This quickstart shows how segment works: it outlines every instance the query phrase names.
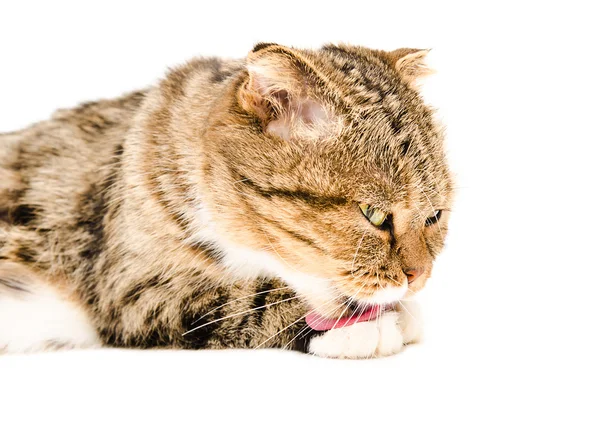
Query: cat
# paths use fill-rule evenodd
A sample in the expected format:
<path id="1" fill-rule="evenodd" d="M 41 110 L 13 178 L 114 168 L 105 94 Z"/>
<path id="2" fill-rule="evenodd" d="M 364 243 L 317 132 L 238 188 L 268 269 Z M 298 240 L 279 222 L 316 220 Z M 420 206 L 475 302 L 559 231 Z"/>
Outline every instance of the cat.
<path id="1" fill-rule="evenodd" d="M 113 99 L 86 103 L 72 109 L 57 111 L 50 119 L 17 132 L 0 134 L 0 350 L 6 353 L 100 346 L 180 349 L 283 348 L 334 358 L 365 358 L 392 355 L 421 337 L 421 322 L 413 295 L 423 288 L 445 239 L 454 186 L 444 153 L 443 132 L 419 93 L 419 79 L 430 71 L 425 65 L 427 50 L 401 49 L 389 52 L 348 45 L 326 45 L 313 51 L 260 42 L 242 61 L 200 57 L 170 71 L 158 85 Z"/>

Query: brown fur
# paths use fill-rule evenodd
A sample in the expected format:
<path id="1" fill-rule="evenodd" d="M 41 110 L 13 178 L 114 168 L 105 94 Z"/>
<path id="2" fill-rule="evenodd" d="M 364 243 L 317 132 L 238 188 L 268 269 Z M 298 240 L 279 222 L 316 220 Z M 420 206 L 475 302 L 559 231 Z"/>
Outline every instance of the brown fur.
<path id="1" fill-rule="evenodd" d="M 420 50 L 402 49 L 391 53 L 350 46 L 326 46 L 319 50 L 298 50 L 271 44 L 258 44 L 246 60 L 196 59 L 170 72 L 158 86 L 113 100 L 100 101 L 57 112 L 51 119 L 18 132 L 0 135 L 0 268 L 20 266 L 43 282 L 57 286 L 66 298 L 83 306 L 105 344 L 117 346 L 207 348 L 242 347 L 292 347 L 305 324 L 301 316 L 314 307 L 327 316 L 341 313 L 339 304 L 296 293 L 274 277 L 245 277 L 224 265 L 224 252 L 212 242 L 199 239 L 198 233 L 206 229 L 198 217 L 199 206 L 215 218 L 215 235 L 225 242 L 268 253 L 288 266 L 317 277 L 330 279 L 336 291 L 359 300 L 386 286 L 402 284 L 406 269 L 421 268 L 426 272 L 410 288 L 419 291 L 429 275 L 434 257 L 440 252 L 447 227 L 447 212 L 439 223 L 425 228 L 424 221 L 436 210 L 450 208 L 453 187 L 443 151 L 442 135 L 413 83 L 422 70 Z M 393 215 L 389 231 L 373 227 L 360 212 L 358 202 L 368 203 Z M 302 114 L 315 108 L 324 116 L 319 122 Z M 188 330 L 227 316 L 233 316 L 185 334 Z M 252 65 L 272 73 L 254 74 Z"/>

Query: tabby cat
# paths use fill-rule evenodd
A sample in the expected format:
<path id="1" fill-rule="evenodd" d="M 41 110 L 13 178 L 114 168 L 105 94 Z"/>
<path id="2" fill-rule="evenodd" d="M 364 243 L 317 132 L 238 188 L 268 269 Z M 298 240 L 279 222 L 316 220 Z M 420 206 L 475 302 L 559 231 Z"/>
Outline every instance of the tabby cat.
<path id="1" fill-rule="evenodd" d="M 313 51 L 261 42 L 242 60 L 199 58 L 169 72 L 158 85 L 114 99 L 86 103 L 73 109 L 56 111 L 52 118 L 20 131 L 0 135 L 0 351 L 11 352 L 98 346 L 182 349 L 267 348 L 294 349 L 325 357 L 361 358 L 391 355 L 420 337 L 418 309 L 410 298 L 424 286 L 445 237 L 453 185 L 444 154 L 442 132 L 418 92 L 418 78 L 426 73 L 425 50 L 403 49 L 388 52 L 347 45 L 328 45 Z"/>

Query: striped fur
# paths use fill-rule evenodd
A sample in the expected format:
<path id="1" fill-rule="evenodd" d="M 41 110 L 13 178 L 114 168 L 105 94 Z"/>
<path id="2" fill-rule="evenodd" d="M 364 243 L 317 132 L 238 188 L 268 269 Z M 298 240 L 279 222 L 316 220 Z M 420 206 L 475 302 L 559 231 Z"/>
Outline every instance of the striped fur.
<path id="1" fill-rule="evenodd" d="M 282 347 L 306 350 L 313 334 L 302 317 L 313 309 L 330 318 L 348 312 L 347 297 L 366 304 L 378 291 L 406 284 L 405 268 L 420 267 L 426 273 L 410 286 L 415 291 L 421 289 L 442 246 L 447 227 L 447 216 L 434 227 L 425 227 L 424 221 L 436 209 L 450 209 L 453 185 L 444 155 L 441 131 L 413 84 L 421 69 L 420 50 L 401 49 L 390 53 L 351 46 L 328 45 L 318 50 L 299 50 L 272 44 L 258 44 L 245 60 L 197 59 L 169 72 L 158 85 L 111 100 L 87 103 L 73 109 L 57 111 L 52 118 L 21 131 L 0 135 L 0 277 L 0 295 L 33 294 L 28 284 L 50 286 L 65 301 L 82 310 L 102 344 L 123 347 L 154 348 L 221 348 Z M 394 215 L 389 231 L 374 228 L 362 215 L 356 203 L 365 201 Z M 49 337 L 42 342 L 56 348 L 63 340 Z"/>

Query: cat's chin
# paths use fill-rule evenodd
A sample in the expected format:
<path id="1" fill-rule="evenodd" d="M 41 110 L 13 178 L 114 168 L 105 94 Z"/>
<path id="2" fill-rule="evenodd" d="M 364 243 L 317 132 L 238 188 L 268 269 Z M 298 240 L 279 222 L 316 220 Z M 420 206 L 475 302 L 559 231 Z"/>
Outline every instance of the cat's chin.
<path id="1" fill-rule="evenodd" d="M 368 305 L 386 305 L 395 303 L 405 298 L 408 288 L 407 283 L 405 283 L 401 286 L 397 286 L 387 287 L 380 289 L 376 291 L 368 297 L 361 298 L 359 302 Z"/>

